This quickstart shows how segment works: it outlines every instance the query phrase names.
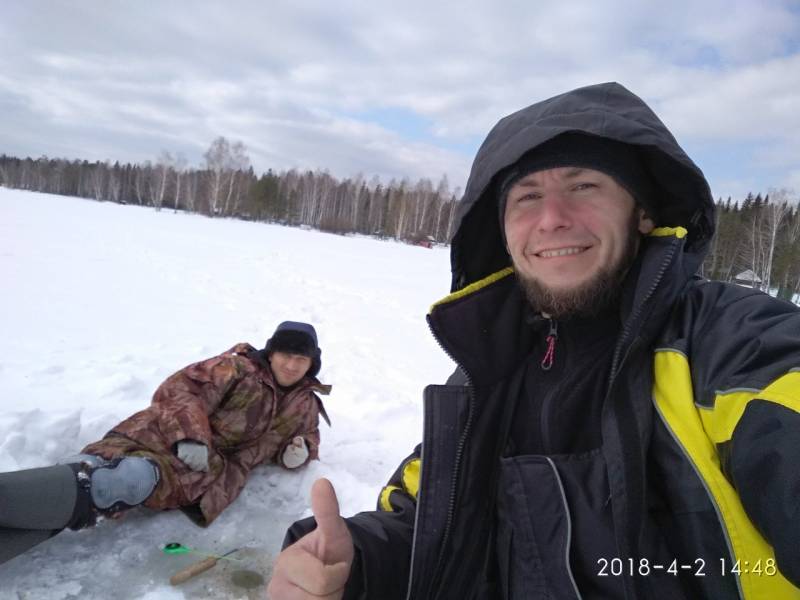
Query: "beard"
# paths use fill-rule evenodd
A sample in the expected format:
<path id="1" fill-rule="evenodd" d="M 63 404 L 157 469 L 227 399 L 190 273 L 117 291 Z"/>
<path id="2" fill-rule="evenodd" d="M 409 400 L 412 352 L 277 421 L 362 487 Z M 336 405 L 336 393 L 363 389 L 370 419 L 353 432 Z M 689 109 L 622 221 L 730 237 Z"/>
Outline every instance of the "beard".
<path id="1" fill-rule="evenodd" d="M 525 296 L 534 310 L 556 319 L 575 317 L 593 317 L 610 308 L 619 304 L 623 282 L 637 255 L 641 238 L 638 227 L 639 221 L 638 211 L 634 211 L 628 229 L 628 234 L 623 251 L 616 261 L 603 267 L 588 280 L 575 287 L 567 289 L 555 289 L 547 287 L 544 283 L 534 277 L 525 275 L 519 269 L 515 269 L 517 281 Z"/>

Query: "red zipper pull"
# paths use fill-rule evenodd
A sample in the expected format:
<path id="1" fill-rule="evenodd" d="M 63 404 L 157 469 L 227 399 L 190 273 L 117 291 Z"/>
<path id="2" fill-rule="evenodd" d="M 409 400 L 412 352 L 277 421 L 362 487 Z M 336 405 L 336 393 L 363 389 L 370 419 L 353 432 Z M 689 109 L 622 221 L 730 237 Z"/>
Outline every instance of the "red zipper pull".
<path id="1" fill-rule="evenodd" d="M 554 360 L 555 346 L 557 335 L 557 325 L 555 321 L 551 319 L 550 322 L 550 330 L 546 339 L 547 343 L 547 350 L 540 364 L 542 370 L 548 371 L 552 368 Z"/>

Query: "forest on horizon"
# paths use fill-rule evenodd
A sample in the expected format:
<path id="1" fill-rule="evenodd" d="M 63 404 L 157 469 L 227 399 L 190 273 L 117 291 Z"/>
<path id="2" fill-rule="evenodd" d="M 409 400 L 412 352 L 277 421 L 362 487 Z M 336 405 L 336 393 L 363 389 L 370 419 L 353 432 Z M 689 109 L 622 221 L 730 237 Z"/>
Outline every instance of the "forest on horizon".
<path id="1" fill-rule="evenodd" d="M 255 174 L 243 144 L 218 136 L 204 155 L 205 165 L 190 169 L 183 158 L 163 151 L 155 162 L 139 164 L 42 157 L 35 159 L 0 155 L 0 186 L 128 204 L 193 212 L 213 217 L 225 217 L 307 227 L 340 234 L 354 233 L 424 245 L 449 243 L 461 190 L 451 190 L 446 175 L 435 184 L 429 179 L 390 181 L 387 185 L 374 176 L 368 181 L 361 175 L 340 180 L 325 171 L 295 170 Z M 740 200 L 717 199 L 716 233 L 700 274 L 710 279 L 750 285 L 789 300 L 800 293 L 800 210 L 796 193 L 782 189 L 748 195 Z"/>

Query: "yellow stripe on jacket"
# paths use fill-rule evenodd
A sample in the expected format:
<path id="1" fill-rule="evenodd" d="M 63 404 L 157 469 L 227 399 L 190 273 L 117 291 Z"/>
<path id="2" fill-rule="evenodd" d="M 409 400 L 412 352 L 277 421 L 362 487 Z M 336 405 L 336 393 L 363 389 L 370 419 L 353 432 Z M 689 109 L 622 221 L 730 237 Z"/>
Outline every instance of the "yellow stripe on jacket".
<path id="1" fill-rule="evenodd" d="M 655 353 L 653 398 L 658 411 L 698 473 L 712 497 L 733 553 L 733 561 L 740 561 L 741 569 L 738 580 L 745 600 L 787 600 L 800 599 L 800 590 L 783 577 L 778 569 L 773 575 L 766 575 L 762 567 L 776 564 L 773 549 L 760 534 L 748 517 L 733 486 L 722 472 L 716 444 L 729 440 L 747 402 L 755 398 L 774 401 L 794 410 L 800 410 L 800 399 L 796 396 L 800 386 L 800 373 L 791 372 L 775 381 L 763 390 L 722 394 L 716 397 L 714 409 L 699 408 L 695 405 L 689 362 L 684 354 L 663 348 Z M 761 564 L 762 573 L 756 573 L 744 566 Z"/>

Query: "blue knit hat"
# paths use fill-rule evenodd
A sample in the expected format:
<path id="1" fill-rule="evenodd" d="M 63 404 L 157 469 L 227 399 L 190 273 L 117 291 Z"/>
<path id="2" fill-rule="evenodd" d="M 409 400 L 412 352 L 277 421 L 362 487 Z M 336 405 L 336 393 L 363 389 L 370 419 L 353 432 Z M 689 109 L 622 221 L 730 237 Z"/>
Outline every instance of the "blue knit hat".
<path id="1" fill-rule="evenodd" d="M 313 326 L 307 323 L 290 321 L 283 321 L 277 328 L 271 337 L 266 341 L 265 352 L 282 352 L 306 356 L 312 359 L 312 364 L 307 374 L 309 376 L 314 377 L 318 374 L 321 367 L 321 350 L 318 345 L 317 335 Z"/>

